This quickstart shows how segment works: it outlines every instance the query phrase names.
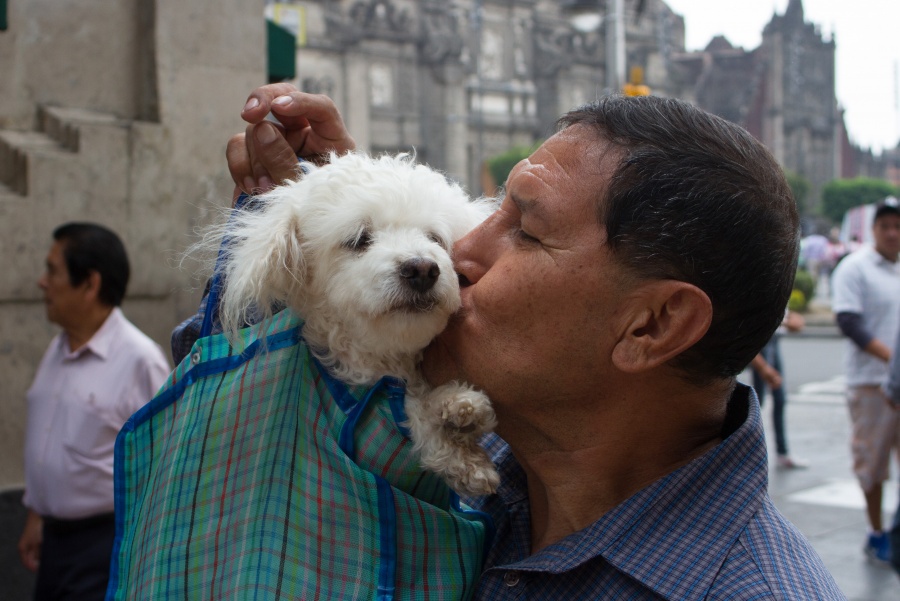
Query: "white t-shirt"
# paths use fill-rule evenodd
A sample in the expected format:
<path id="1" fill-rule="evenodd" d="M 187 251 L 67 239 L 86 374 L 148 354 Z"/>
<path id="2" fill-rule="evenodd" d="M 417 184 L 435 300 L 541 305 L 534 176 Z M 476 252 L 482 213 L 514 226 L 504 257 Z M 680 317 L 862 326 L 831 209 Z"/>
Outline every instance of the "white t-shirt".
<path id="1" fill-rule="evenodd" d="M 841 261 L 833 272 L 831 284 L 833 293 L 832 310 L 835 314 L 849 312 L 861 314 L 863 328 L 884 344 L 890 347 L 897 338 L 900 321 L 900 262 L 891 262 L 886 259 L 870 245 L 856 251 Z M 849 386 L 882 385 L 887 378 L 888 368 L 886 363 L 864 351 L 848 339 L 845 361 L 847 380 Z"/>

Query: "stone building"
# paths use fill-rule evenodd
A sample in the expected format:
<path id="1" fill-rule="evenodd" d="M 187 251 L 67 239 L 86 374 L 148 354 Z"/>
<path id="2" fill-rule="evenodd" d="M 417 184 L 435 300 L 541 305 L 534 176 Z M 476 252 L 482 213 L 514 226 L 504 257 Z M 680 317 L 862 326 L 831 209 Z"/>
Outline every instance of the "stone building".
<path id="1" fill-rule="evenodd" d="M 228 0 L 35 0 L 2 3 L 4 27 L 0 33 L 0 251 L 7 262 L 0 274 L 0 446 L 0 598 L 17 599 L 15 568 L 20 568 L 15 548 L 23 517 L 15 512 L 22 480 L 22 448 L 26 412 L 25 395 L 44 350 L 58 328 L 47 323 L 37 279 L 41 275 L 53 228 L 66 220 L 88 220 L 103 223 L 122 235 L 132 262 L 132 279 L 123 308 L 126 315 L 166 349 L 171 328 L 196 308 L 198 282 L 174 264 L 192 238 L 193 225 L 207 220 L 209 213 L 230 203 L 231 187 L 223 156 L 228 136 L 244 128 L 239 116 L 249 90 L 266 81 L 263 4 Z"/>
<path id="2" fill-rule="evenodd" d="M 817 211 L 822 187 L 834 179 L 857 176 L 884 177 L 884 164 L 868 150 L 859 148 L 852 143 L 845 128 L 843 112 L 835 96 L 835 58 L 836 40 L 823 35 L 818 26 L 805 20 L 802 0 L 791 0 L 783 15 L 775 14 L 763 30 L 761 46 L 751 50 L 733 47 L 723 36 L 715 37 L 703 51 L 673 56 L 671 63 L 672 93 L 743 126 L 768 146 L 780 163 L 787 169 L 808 179 L 812 185 L 806 209 L 809 214 Z"/>
<path id="3" fill-rule="evenodd" d="M 360 146 L 373 152 L 415 149 L 417 156 L 479 192 L 482 161 L 518 145 L 529 145 L 552 134 L 555 120 L 568 109 L 592 99 L 603 91 L 605 53 L 602 30 L 582 32 L 573 27 L 563 2 L 544 0 L 299 0 L 283 3 L 268 2 L 268 16 L 297 33 L 296 84 L 304 91 L 329 93 L 336 101 Z M 642 67 L 651 88 L 667 91 L 668 56 L 684 49 L 684 21 L 659 0 L 629 0 L 626 4 L 625 22 L 629 65 Z"/>

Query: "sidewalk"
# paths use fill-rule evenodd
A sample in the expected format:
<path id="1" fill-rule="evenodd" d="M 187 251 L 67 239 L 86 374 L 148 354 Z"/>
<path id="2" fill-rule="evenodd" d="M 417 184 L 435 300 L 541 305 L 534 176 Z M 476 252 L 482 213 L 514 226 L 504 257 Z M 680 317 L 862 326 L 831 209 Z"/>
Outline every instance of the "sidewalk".
<path id="1" fill-rule="evenodd" d="M 873 601 L 900 600 L 900 578 L 889 568 L 873 565 L 861 551 L 867 529 L 862 494 L 852 473 L 849 449 L 849 421 L 845 405 L 843 375 L 830 381 L 802 386 L 798 393 L 789 395 L 786 420 L 790 426 L 790 441 L 793 454 L 810 461 L 810 468 L 801 470 L 777 470 L 770 461 L 770 495 L 783 514 L 801 530 L 820 555 L 841 589 L 851 601 Z M 892 480 L 885 485 L 883 506 L 886 524 L 889 525 L 897 505 L 898 495 L 896 469 Z M 764 420 L 768 429 L 770 425 L 769 407 L 764 407 Z M 770 447 L 770 457 L 774 459 L 775 449 Z"/>

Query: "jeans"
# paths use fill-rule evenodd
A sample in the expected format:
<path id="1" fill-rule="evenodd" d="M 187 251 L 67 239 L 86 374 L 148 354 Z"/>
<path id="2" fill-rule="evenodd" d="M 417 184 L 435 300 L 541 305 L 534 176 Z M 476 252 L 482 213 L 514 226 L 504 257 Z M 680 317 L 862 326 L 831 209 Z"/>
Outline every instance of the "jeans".
<path id="1" fill-rule="evenodd" d="M 763 349 L 761 353 L 766 362 L 782 375 L 782 386 L 778 389 L 772 391 L 773 405 L 772 413 L 777 453 L 781 455 L 788 455 L 788 449 L 786 441 L 784 419 L 784 410 L 786 402 L 785 388 L 786 384 L 782 367 L 779 340 L 780 336 L 776 334 L 770 340 Z M 752 370 L 753 374 L 753 385 L 762 406 L 764 400 L 766 385 L 764 379 L 756 370 Z"/>

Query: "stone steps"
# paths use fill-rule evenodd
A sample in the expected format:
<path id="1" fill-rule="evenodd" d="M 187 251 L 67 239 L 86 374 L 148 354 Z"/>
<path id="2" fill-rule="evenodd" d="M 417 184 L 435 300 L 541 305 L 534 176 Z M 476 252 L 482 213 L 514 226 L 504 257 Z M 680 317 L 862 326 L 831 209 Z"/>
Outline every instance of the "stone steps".
<path id="1" fill-rule="evenodd" d="M 35 153 L 43 153 L 58 152 L 63 149 L 56 141 L 42 132 L 24 131 L 0 130 L 0 184 L 2 184 L 20 196 L 27 196 L 29 188 L 29 156 Z"/>
<path id="2" fill-rule="evenodd" d="M 127 127 L 128 123 L 110 114 L 86 110 L 52 106 L 40 106 L 37 111 L 37 128 L 33 131 L 0 130 L 0 184 L 20 196 L 28 196 L 33 193 L 34 184 L 29 175 L 35 162 L 44 158 L 71 160 L 83 147 L 86 134 L 94 134 L 99 130 L 119 130 Z"/>

